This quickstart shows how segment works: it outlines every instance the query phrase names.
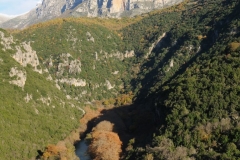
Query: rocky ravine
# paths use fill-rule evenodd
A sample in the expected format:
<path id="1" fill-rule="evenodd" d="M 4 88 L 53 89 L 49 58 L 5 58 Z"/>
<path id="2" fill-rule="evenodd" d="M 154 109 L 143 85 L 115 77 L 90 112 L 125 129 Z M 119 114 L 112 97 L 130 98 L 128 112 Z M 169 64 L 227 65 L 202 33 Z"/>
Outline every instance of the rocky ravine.
<path id="1" fill-rule="evenodd" d="M 133 16 L 148 12 L 152 10 L 169 6 L 182 2 L 184 0 L 43 0 L 37 7 L 26 14 L 15 18 L 1 24 L 0 23 L 0 27 L 5 28 L 23 28 L 28 26 L 32 24 L 62 16 L 62 15 L 67 16 L 73 16 L 77 17 L 81 16 L 94 17 L 110 17 L 117 18 L 125 16 Z"/>

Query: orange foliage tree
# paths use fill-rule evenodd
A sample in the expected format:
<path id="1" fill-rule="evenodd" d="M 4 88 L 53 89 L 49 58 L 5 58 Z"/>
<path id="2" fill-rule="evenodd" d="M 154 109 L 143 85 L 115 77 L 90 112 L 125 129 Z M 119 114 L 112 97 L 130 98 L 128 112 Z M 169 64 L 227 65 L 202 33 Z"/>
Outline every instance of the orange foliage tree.
<path id="1" fill-rule="evenodd" d="M 67 148 L 63 146 L 58 146 L 51 144 L 49 144 L 45 149 L 44 153 L 43 154 L 43 159 L 46 160 L 47 160 L 52 157 L 57 157 L 62 160 L 63 160 L 67 159 L 65 157 L 65 155 Z"/>
<path id="2" fill-rule="evenodd" d="M 113 124 L 107 121 L 102 121 L 93 129 L 92 136 L 92 141 L 88 149 L 90 154 L 93 158 L 95 160 L 118 160 L 120 159 L 121 147 L 122 143 L 119 138 L 118 134 L 112 132 Z"/>

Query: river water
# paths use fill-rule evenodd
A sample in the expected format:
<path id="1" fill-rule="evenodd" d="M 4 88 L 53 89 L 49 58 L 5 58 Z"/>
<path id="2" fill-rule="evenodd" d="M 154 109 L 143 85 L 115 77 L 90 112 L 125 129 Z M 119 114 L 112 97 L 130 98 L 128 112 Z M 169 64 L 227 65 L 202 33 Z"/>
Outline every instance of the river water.
<path id="1" fill-rule="evenodd" d="M 84 140 L 82 140 L 78 142 L 75 147 L 76 149 L 75 154 L 76 152 L 76 154 L 80 159 L 81 160 L 91 160 L 90 156 L 87 154 L 88 145 L 86 141 Z"/>

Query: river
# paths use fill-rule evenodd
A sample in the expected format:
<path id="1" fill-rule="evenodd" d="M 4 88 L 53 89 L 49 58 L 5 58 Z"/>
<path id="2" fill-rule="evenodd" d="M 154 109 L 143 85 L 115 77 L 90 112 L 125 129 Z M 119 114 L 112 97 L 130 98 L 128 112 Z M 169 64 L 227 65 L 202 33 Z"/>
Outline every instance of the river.
<path id="1" fill-rule="evenodd" d="M 76 152 L 76 154 L 80 159 L 81 160 L 91 160 L 90 156 L 87 154 L 88 145 L 86 141 L 84 140 L 82 140 L 78 142 L 75 147 L 76 149 L 75 154 Z"/>

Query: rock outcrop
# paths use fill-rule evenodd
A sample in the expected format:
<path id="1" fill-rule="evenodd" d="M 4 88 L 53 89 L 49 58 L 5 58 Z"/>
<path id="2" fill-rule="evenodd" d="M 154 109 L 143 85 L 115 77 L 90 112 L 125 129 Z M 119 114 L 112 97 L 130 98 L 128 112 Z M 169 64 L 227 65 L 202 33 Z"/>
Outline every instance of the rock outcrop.
<path id="1" fill-rule="evenodd" d="M 80 60 L 77 59 L 73 59 L 71 55 L 68 53 L 64 53 L 62 54 L 57 58 L 61 60 L 61 63 L 58 63 L 57 68 L 57 74 L 56 74 L 58 77 L 63 75 L 64 73 L 75 74 L 75 75 L 80 73 L 81 71 L 81 64 Z M 51 68 L 55 68 L 54 67 L 52 58 L 48 59 L 45 63 L 46 64 Z"/>
<path id="2" fill-rule="evenodd" d="M 23 71 L 15 67 L 11 68 L 11 69 L 9 73 L 9 76 L 15 79 L 13 80 L 12 80 L 8 83 L 16 85 L 22 88 L 24 88 L 27 77 L 26 76 L 26 71 Z"/>
<path id="3" fill-rule="evenodd" d="M 57 82 L 64 83 L 75 86 L 76 87 L 83 87 L 87 85 L 86 80 L 79 79 L 73 78 L 65 78 L 57 80 Z"/>
<path id="4" fill-rule="evenodd" d="M 153 43 L 152 44 L 150 48 L 149 46 L 149 51 L 145 56 L 145 58 L 148 58 L 151 53 L 155 48 L 159 48 L 161 44 L 162 39 L 166 36 L 166 33 L 164 33 Z"/>
<path id="5" fill-rule="evenodd" d="M 36 55 L 36 51 L 33 50 L 30 44 L 30 42 L 24 42 L 20 44 L 13 47 L 14 46 L 10 46 L 14 44 L 15 44 L 13 37 L 11 35 L 7 37 L 4 33 L 0 31 L 0 35 L 1 43 L 4 47 L 3 48 L 4 51 L 8 49 L 16 50 L 16 53 L 13 55 L 12 56 L 14 59 L 24 67 L 26 67 L 28 63 L 29 64 L 34 68 L 34 71 L 41 73 L 42 73 L 42 70 L 39 64 L 39 60 L 37 54 Z"/>
<path id="6" fill-rule="evenodd" d="M 37 51 L 34 51 L 30 45 L 30 43 L 27 43 L 25 42 L 20 45 L 22 46 L 18 46 L 16 47 L 17 51 L 13 56 L 13 58 L 23 66 L 26 67 L 28 63 L 29 64 L 33 67 L 36 72 L 42 73 L 42 69 L 38 69 L 39 64 L 39 60 L 37 55 L 36 52 Z M 24 49 L 23 51 L 21 48 L 21 47 Z"/>
<path id="7" fill-rule="evenodd" d="M 12 43 L 15 43 L 13 41 L 13 37 L 12 36 L 8 37 L 6 37 L 4 33 L 0 31 L 1 44 L 4 46 L 3 50 L 5 51 L 7 49 L 12 49 L 11 46 Z"/>
<path id="8" fill-rule="evenodd" d="M 32 100 L 32 94 L 29 94 L 27 93 L 26 97 L 24 97 L 25 102 L 28 103 L 29 103 L 30 100 Z"/>
<path id="9" fill-rule="evenodd" d="M 114 88 L 116 86 L 112 86 L 111 84 L 107 79 L 105 84 L 108 90 L 110 90 Z"/>

